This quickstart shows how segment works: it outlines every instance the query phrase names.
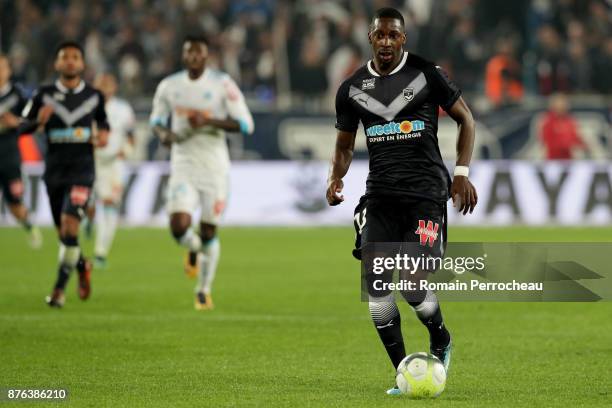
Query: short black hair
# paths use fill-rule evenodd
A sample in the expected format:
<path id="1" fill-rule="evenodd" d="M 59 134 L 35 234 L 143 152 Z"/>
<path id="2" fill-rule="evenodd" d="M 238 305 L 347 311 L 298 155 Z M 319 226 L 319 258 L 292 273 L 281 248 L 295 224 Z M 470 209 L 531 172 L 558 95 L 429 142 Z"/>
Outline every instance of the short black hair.
<path id="1" fill-rule="evenodd" d="M 65 49 L 68 48 L 75 48 L 79 50 L 83 58 L 85 57 L 84 49 L 83 48 L 78 42 L 71 40 L 66 40 L 68 41 L 63 41 L 56 46 L 55 51 L 55 58 L 57 58 L 60 52 Z"/>
<path id="2" fill-rule="evenodd" d="M 398 19 L 403 27 L 405 26 L 404 18 L 400 11 L 394 8 L 390 7 L 385 7 L 377 10 L 374 14 L 372 21 L 372 26 L 373 26 L 375 19 L 386 18 Z"/>
<path id="3" fill-rule="evenodd" d="M 205 36 L 200 34 L 189 34 L 184 37 L 183 44 L 190 42 L 202 43 L 208 46 L 208 42 Z"/>

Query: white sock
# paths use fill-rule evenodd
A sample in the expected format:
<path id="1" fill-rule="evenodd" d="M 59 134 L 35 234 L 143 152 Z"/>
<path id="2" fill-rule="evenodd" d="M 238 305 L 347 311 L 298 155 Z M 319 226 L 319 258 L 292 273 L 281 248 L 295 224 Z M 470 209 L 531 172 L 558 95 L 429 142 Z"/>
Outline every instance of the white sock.
<path id="1" fill-rule="evenodd" d="M 116 207 L 112 206 L 102 206 L 103 211 L 98 220 L 97 224 L 98 232 L 96 236 L 95 255 L 97 256 L 106 257 L 110 251 L 116 231 L 118 222 L 118 211 Z"/>
<path id="2" fill-rule="evenodd" d="M 73 270 L 76 266 L 78 262 L 81 252 L 79 245 L 72 246 L 68 246 L 60 242 L 59 250 L 58 259 L 61 265 L 63 265 L 67 268 L 69 272 Z"/>
<path id="3" fill-rule="evenodd" d="M 188 228 L 184 235 L 179 239 L 179 243 L 184 247 L 188 248 L 191 252 L 198 252 L 201 248 L 202 244 L 199 236 L 192 228 Z"/>
<path id="4" fill-rule="evenodd" d="M 219 239 L 216 237 L 201 248 L 203 253 L 198 290 L 206 294 L 210 294 L 212 289 L 212 284 L 214 280 L 220 256 L 220 244 Z"/>

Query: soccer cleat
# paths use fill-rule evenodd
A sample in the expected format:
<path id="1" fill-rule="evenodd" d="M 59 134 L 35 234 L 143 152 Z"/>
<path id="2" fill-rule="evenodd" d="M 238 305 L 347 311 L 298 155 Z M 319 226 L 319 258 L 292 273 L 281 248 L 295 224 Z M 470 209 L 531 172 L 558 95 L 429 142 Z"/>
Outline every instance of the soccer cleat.
<path id="1" fill-rule="evenodd" d="M 202 292 L 197 292 L 195 298 L 194 305 L 195 309 L 200 311 L 205 310 L 211 310 L 215 307 L 214 306 L 211 295 L 209 293 L 208 295 Z"/>
<path id="2" fill-rule="evenodd" d="M 45 300 L 48 306 L 58 308 L 62 308 L 65 302 L 65 298 L 64 291 L 61 289 L 54 289 L 51 295 L 46 297 Z"/>
<path id="3" fill-rule="evenodd" d="M 438 357 L 443 364 L 447 375 L 449 370 L 451 360 L 452 340 L 450 340 L 446 346 L 438 348 L 433 346 L 430 347 L 430 351 L 434 356 Z"/>
<path id="4" fill-rule="evenodd" d="M 102 269 L 102 270 L 107 268 L 107 262 L 105 257 L 101 256 L 95 256 L 94 258 L 94 262 L 93 264 L 95 269 Z"/>
<path id="5" fill-rule="evenodd" d="M 43 238 L 42 234 L 40 230 L 37 226 L 32 226 L 32 228 L 30 229 L 28 238 L 29 244 L 32 249 L 40 249 L 42 246 L 43 242 Z"/>
<path id="6" fill-rule="evenodd" d="M 91 281 L 92 263 L 88 260 L 84 258 L 84 270 L 82 271 L 79 270 L 78 273 L 79 279 L 77 288 L 79 297 L 82 300 L 87 300 L 91 293 Z"/>
<path id="7" fill-rule="evenodd" d="M 401 395 L 401 393 L 400 389 L 396 386 L 386 391 L 386 394 L 392 396 Z"/>
<path id="8" fill-rule="evenodd" d="M 198 253 L 187 252 L 185 257 L 184 264 L 184 269 L 185 273 L 188 278 L 193 279 L 199 275 L 200 271 L 200 263 L 201 255 L 198 251 Z"/>

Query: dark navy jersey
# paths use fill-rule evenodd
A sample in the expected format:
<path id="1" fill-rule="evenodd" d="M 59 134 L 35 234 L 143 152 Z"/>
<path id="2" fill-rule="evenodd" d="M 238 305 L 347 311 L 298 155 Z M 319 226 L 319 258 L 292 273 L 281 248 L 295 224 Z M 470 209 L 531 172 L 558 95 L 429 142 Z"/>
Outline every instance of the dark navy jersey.
<path id="1" fill-rule="evenodd" d="M 461 95 L 460 90 L 449 79 L 440 67 L 411 53 L 405 52 L 400 64 L 388 75 L 381 76 L 374 70 L 372 60 L 360 68 L 340 86 L 336 98 L 336 128 L 342 131 L 355 132 L 361 120 L 365 131 L 369 156 L 369 173 L 366 185 L 366 197 L 417 197 L 438 201 L 448 201 L 451 180 L 440 153 L 437 136 L 439 106 L 448 111 Z"/>
<path id="2" fill-rule="evenodd" d="M 31 120 L 36 120 L 40 109 L 45 105 L 50 105 L 53 109 L 53 113 L 44 129 L 48 146 L 45 161 L 45 180 L 49 183 L 61 183 L 91 186 L 95 178 L 94 151 L 92 142 L 94 122 L 98 130 L 109 128 L 105 111 L 103 95 L 97 90 L 82 81 L 77 87 L 70 90 L 57 81 L 52 85 L 42 86 L 28 103 L 23 112 L 23 116 Z"/>
<path id="3" fill-rule="evenodd" d="M 19 166 L 21 162 L 20 153 L 18 147 L 18 128 L 9 128 L 0 123 L 0 167 L 15 166 Z M 19 117 L 26 101 L 20 89 L 9 83 L 0 89 L 0 116 L 8 112 Z"/>

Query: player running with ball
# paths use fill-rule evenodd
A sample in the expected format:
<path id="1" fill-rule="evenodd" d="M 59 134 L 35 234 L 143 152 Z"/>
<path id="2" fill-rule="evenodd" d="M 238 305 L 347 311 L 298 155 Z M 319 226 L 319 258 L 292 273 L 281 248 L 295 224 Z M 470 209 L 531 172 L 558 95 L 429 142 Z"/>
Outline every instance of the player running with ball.
<path id="1" fill-rule="evenodd" d="M 418 245 L 432 245 L 430 254 L 442 256 L 446 241 L 446 203 L 449 197 L 464 215 L 472 212 L 477 202 L 476 190 L 467 178 L 474 142 L 474 120 L 457 87 L 448 78 L 441 68 L 403 49 L 406 39 L 403 15 L 393 8 L 382 8 L 375 13 L 369 33 L 369 38 L 374 58 L 358 70 L 340 86 L 336 96 L 337 138 L 328 182 L 327 199 L 331 206 L 340 204 L 344 199 L 340 194 L 343 188 L 342 178 L 346 175 L 351 162 L 358 125 L 361 120 L 365 130 L 370 163 L 366 191 L 355 211 L 355 226 L 357 233 L 355 256 L 361 259 L 361 249 L 368 243 L 414 242 Z M 447 371 L 450 363 L 451 336 L 444 324 L 440 307 L 434 292 L 421 290 L 404 295 L 430 334 L 430 351 L 443 362 Z M 369 310 L 380 338 L 395 369 L 406 355 L 402 336 L 399 310 L 391 297 L 374 297 L 370 295 Z M 452 183 L 441 156 L 437 139 L 438 107 L 445 110 L 458 124 L 457 160 Z M 399 389 L 395 387 L 386 392 L 399 395 Z"/>
<path id="2" fill-rule="evenodd" d="M 217 235 L 217 227 L 227 199 L 227 187 L 230 163 L 225 131 L 251 134 L 254 129 L 253 119 L 240 90 L 228 74 L 205 67 L 208 50 L 206 41 L 202 37 L 188 36 L 183 43 L 183 62 L 186 69 L 164 79 L 158 86 L 154 97 L 151 121 L 154 131 L 165 144 L 171 143 L 171 173 L 169 182 L 167 207 L 170 214 L 170 229 L 177 242 L 188 250 L 185 260 L 185 271 L 190 278 L 199 275 L 199 282 L 196 287 L 195 310 L 208 310 L 213 308 L 211 289 L 220 255 L 220 245 Z M 199 208 L 201 212 L 199 233 L 192 229 L 192 214 Z"/>

